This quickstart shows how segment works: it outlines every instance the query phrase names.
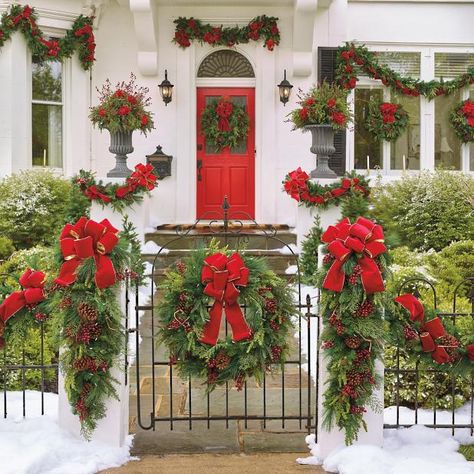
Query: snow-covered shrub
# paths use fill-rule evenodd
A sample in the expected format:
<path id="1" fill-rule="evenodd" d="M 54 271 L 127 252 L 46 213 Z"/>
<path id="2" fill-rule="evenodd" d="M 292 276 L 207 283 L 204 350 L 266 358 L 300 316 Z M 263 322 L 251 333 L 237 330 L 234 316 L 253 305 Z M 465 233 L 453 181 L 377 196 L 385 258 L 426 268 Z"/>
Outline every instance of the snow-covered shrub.
<path id="1" fill-rule="evenodd" d="M 47 171 L 34 171 L 30 170 L 18 173 L 4 179 L 0 183 L 0 234 L 11 239 L 17 248 L 27 248 L 37 244 L 50 244 L 57 240 L 60 230 L 72 213 L 74 218 L 80 211 L 71 207 L 83 206 L 84 200 L 78 201 L 77 192 L 73 192 L 70 182 Z"/>
<path id="2" fill-rule="evenodd" d="M 388 236 L 394 237 L 402 244 L 414 249 L 426 250 L 433 249 L 438 251 L 455 241 L 474 239 L 474 179 L 467 174 L 439 170 L 435 172 L 424 171 L 414 176 L 407 175 L 392 183 L 383 185 L 379 182 L 372 190 L 372 214 L 384 227 Z"/>

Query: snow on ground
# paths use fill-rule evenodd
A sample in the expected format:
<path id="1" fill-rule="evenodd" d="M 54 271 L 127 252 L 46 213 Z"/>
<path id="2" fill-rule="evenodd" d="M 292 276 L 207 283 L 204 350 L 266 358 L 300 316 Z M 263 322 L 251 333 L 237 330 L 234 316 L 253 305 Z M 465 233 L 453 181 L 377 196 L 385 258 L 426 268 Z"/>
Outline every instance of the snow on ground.
<path id="1" fill-rule="evenodd" d="M 45 393 L 45 415 L 41 417 L 40 392 L 26 391 L 26 412 L 27 418 L 23 419 L 22 414 L 22 392 L 7 392 L 7 400 L 8 418 L 0 420 L 0 473 L 5 474 L 92 474 L 107 468 L 120 466 L 132 459 L 129 453 L 132 440 L 132 436 L 127 437 L 127 444 L 120 448 L 112 448 L 102 443 L 95 441 L 88 442 L 74 437 L 60 428 L 57 422 L 58 395 Z M 0 399 L 0 412 L 3 413 L 3 395 Z"/>
<path id="2" fill-rule="evenodd" d="M 322 462 L 318 456 L 319 450 L 313 435 L 306 436 L 306 441 L 311 451 L 312 457 L 296 459 L 298 463 L 305 464 L 322 465 L 327 472 L 345 474 L 474 474 L 474 463 L 466 461 L 463 455 L 457 452 L 460 443 L 446 433 L 419 425 L 410 428 L 384 431 L 384 448 L 367 445 L 354 445 L 347 447 L 342 447 L 332 453 Z"/>
<path id="3" fill-rule="evenodd" d="M 280 253 L 284 255 L 297 255 L 299 251 L 297 246 L 294 244 L 288 244 L 290 245 L 285 245 L 285 246 L 279 249 L 278 248 L 279 253 Z"/>
<path id="4" fill-rule="evenodd" d="M 285 271 L 285 274 L 289 275 L 293 275 L 297 274 L 298 270 L 298 269 L 297 265 L 289 265 Z"/>

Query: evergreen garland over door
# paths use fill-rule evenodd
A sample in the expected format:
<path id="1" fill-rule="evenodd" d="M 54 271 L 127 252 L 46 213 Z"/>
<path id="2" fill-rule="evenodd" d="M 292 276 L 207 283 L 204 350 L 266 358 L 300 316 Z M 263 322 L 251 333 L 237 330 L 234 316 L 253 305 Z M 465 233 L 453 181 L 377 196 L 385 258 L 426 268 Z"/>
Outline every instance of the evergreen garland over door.
<path id="1" fill-rule="evenodd" d="M 197 88 L 197 168 L 196 172 L 197 186 L 197 218 L 206 218 L 206 214 L 211 218 L 216 218 L 209 213 L 222 213 L 221 206 L 226 195 L 232 208 L 233 216 L 245 220 L 246 217 L 255 218 L 255 88 Z M 223 97 L 237 105 L 245 107 L 249 117 L 249 128 L 247 138 L 234 148 L 225 148 L 219 151 L 210 144 L 206 142 L 201 129 L 201 115 L 204 108 L 212 101 Z"/>

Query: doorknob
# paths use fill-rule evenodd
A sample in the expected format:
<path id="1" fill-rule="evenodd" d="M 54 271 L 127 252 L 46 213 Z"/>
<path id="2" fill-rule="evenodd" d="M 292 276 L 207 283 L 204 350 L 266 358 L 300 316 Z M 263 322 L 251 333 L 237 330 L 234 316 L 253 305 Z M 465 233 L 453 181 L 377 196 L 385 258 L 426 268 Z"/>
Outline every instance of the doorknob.
<path id="1" fill-rule="evenodd" d="M 201 168 L 202 170 L 202 160 L 197 160 L 197 179 L 198 181 L 202 181 Z"/>

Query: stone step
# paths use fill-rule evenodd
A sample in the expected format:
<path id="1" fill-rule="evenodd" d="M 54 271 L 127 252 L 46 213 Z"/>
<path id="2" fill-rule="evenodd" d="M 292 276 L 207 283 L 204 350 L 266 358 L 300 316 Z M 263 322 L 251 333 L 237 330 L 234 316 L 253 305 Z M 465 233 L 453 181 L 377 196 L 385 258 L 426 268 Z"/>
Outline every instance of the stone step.
<path id="1" fill-rule="evenodd" d="M 191 249 L 208 242 L 213 238 L 219 240 L 223 246 L 228 244 L 230 248 L 238 248 L 243 246 L 249 249 L 278 249 L 291 244 L 297 245 L 297 237 L 295 233 L 288 229 L 279 230 L 275 233 L 269 230 L 255 231 L 243 229 L 239 232 L 224 235 L 218 231 L 216 233 L 210 232 L 204 232 L 197 230 L 192 230 L 184 235 L 178 235 L 176 231 L 165 229 L 145 234 L 145 242 L 152 241 L 156 243 L 159 247 L 164 247 L 168 249 Z"/>

